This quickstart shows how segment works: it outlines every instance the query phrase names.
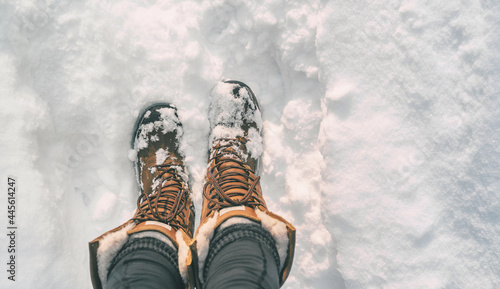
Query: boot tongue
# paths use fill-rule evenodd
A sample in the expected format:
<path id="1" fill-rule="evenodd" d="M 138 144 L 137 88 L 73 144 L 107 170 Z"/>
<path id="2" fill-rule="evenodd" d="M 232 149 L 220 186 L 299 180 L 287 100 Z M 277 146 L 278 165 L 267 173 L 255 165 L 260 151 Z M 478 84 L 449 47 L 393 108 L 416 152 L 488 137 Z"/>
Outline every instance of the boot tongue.
<path id="1" fill-rule="evenodd" d="M 162 172 L 156 165 L 166 165 L 173 166 L 180 165 L 178 162 L 179 156 L 175 155 L 174 153 L 170 153 L 165 150 L 161 154 L 155 153 L 150 153 L 146 156 L 140 158 L 142 167 L 141 170 L 142 174 L 141 175 L 143 186 L 144 191 L 150 194 L 154 188 L 158 186 L 167 187 L 174 185 L 175 188 L 180 187 L 178 183 L 174 180 L 170 180 L 164 183 L 165 180 L 174 176 L 171 173 L 167 172 L 159 179 L 153 183 L 153 180 Z"/>

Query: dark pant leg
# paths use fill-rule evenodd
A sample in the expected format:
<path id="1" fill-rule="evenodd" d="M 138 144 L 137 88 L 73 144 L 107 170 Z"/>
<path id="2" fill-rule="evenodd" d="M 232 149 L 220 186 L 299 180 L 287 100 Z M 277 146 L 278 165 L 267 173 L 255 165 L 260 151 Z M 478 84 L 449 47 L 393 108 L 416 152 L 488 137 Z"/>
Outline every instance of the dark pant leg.
<path id="1" fill-rule="evenodd" d="M 180 289 L 185 287 L 179 272 L 177 262 L 177 254 L 174 249 L 159 240 L 152 238 L 140 238 L 126 244 L 120 251 L 112 264 L 108 277 L 108 288 L 111 289 L 171 289 Z"/>
<path id="2" fill-rule="evenodd" d="M 207 257 L 204 273 L 205 289 L 246 288 L 256 288 L 275 289 L 279 288 L 279 259 L 274 241 L 268 232 L 256 225 L 234 225 L 215 233 L 211 242 L 209 253 Z"/>

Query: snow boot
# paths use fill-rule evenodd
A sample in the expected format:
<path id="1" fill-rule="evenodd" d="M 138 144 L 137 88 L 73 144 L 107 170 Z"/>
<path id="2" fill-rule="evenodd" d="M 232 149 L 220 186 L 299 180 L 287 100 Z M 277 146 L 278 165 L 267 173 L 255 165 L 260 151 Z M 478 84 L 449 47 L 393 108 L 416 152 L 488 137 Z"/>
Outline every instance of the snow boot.
<path id="1" fill-rule="evenodd" d="M 203 192 L 203 199 L 200 225 L 197 230 L 195 236 L 197 247 L 200 280 L 203 280 L 204 265 L 207 258 L 210 242 L 217 228 L 225 228 L 233 224 L 246 223 L 250 222 L 260 226 L 271 234 L 274 239 L 279 257 L 279 277 L 280 286 L 284 283 L 291 269 L 295 245 L 295 228 L 280 216 L 274 214 L 268 210 L 261 190 L 260 179 L 256 172 L 259 167 L 259 160 L 262 153 L 262 139 L 261 135 L 262 123 L 260 108 L 253 92 L 246 84 L 238 81 L 228 80 L 218 83 L 212 91 L 212 100 L 209 112 L 209 118 L 211 125 L 211 133 L 209 139 L 210 148 L 208 165 Z"/>
<path id="2" fill-rule="evenodd" d="M 142 235 L 153 236 L 174 247 L 178 254 L 178 261 L 180 274 L 186 284 L 193 285 L 193 281 L 196 276 L 193 265 L 196 261 L 192 256 L 190 249 L 194 228 L 194 208 L 188 184 L 188 179 L 183 162 L 183 155 L 178 148 L 183 131 L 175 106 L 168 104 L 157 104 L 147 108 L 138 119 L 132 142 L 132 146 L 137 156 L 135 162 L 136 174 L 141 191 L 137 203 L 137 207 L 134 217 L 122 225 L 102 235 L 89 243 L 90 255 L 91 275 L 94 288 L 106 288 L 106 282 L 110 267 L 114 259 L 120 250 L 129 239 Z"/>

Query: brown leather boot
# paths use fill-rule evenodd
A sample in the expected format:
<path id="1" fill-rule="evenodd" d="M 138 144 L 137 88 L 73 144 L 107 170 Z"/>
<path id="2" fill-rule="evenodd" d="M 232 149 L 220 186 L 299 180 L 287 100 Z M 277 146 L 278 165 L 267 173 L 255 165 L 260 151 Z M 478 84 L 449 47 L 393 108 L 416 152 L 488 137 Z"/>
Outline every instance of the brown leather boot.
<path id="1" fill-rule="evenodd" d="M 179 150 L 180 139 L 183 131 L 174 106 L 168 105 L 156 105 L 146 110 L 138 125 L 134 139 L 134 148 L 137 152 L 136 173 L 141 189 L 141 194 L 137 202 L 137 210 L 135 216 L 131 219 L 140 224 L 146 221 L 155 221 L 163 223 L 174 228 L 166 234 L 181 230 L 189 237 L 193 237 L 194 225 L 194 206 L 191 199 L 191 194 L 188 187 L 188 180 L 183 161 L 183 157 Z M 138 230 L 137 226 L 133 231 Z M 171 239 L 175 239 L 172 234 Z"/>
<path id="2" fill-rule="evenodd" d="M 210 137 L 211 146 L 207 172 L 203 192 L 203 199 L 201 221 L 195 236 L 198 254 L 200 272 L 203 271 L 204 262 L 208 252 L 208 246 L 214 231 L 223 223 L 238 222 L 249 220 L 258 223 L 272 235 L 276 242 L 281 265 L 280 272 L 280 286 L 284 283 L 290 271 L 292 265 L 295 243 L 295 228 L 284 219 L 272 213 L 268 210 L 261 190 L 260 179 L 256 172 L 262 151 L 262 142 L 261 133 L 262 123 L 260 109 L 254 94 L 248 86 L 238 81 L 222 81 L 212 90 L 212 102 L 209 113 L 212 131 Z"/>
<path id="3" fill-rule="evenodd" d="M 194 208 L 188 184 L 188 179 L 183 162 L 183 156 L 179 150 L 180 139 L 183 131 L 174 106 L 169 104 L 157 104 L 147 108 L 137 122 L 132 145 L 137 154 L 135 162 L 136 173 L 141 192 L 137 202 L 137 209 L 134 217 L 122 225 L 98 237 L 89 244 L 90 251 L 91 273 L 94 288 L 105 288 L 106 278 L 110 264 L 117 253 L 126 242 L 131 234 L 142 232 L 159 232 L 168 238 L 178 251 L 179 261 L 179 270 L 186 284 L 196 276 L 194 271 L 191 251 L 192 239 L 194 227 Z"/>

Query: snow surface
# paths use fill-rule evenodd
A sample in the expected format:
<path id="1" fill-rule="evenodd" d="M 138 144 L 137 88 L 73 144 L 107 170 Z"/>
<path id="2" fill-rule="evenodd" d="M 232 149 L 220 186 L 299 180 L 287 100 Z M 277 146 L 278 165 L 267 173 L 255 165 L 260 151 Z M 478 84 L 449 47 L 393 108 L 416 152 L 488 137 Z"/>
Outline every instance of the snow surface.
<path id="1" fill-rule="evenodd" d="M 175 103 L 184 129 L 186 159 L 199 216 L 202 184 L 206 165 L 209 131 L 208 112 L 210 92 L 219 79 L 227 78 L 245 81 L 255 93 L 262 108 L 264 141 L 262 187 L 270 210 L 290 220 L 297 228 L 297 249 L 293 268 L 285 288 L 500 288 L 500 151 L 499 147 L 500 107 L 500 2 L 492 0 L 474 1 L 355 1 L 243 0 L 187 1 L 61 1 L 0 1 L 0 154 L 4 193 L 0 194 L 0 207 L 6 232 L 7 215 L 6 176 L 17 176 L 18 190 L 17 282 L 8 281 L 5 270 L 0 280 L 0 288 L 90 288 L 87 242 L 132 217 L 138 190 L 131 161 L 127 158 L 134 121 L 143 108 L 157 101 Z M 0 234 L 1 261 L 6 271 L 7 235 Z"/>

